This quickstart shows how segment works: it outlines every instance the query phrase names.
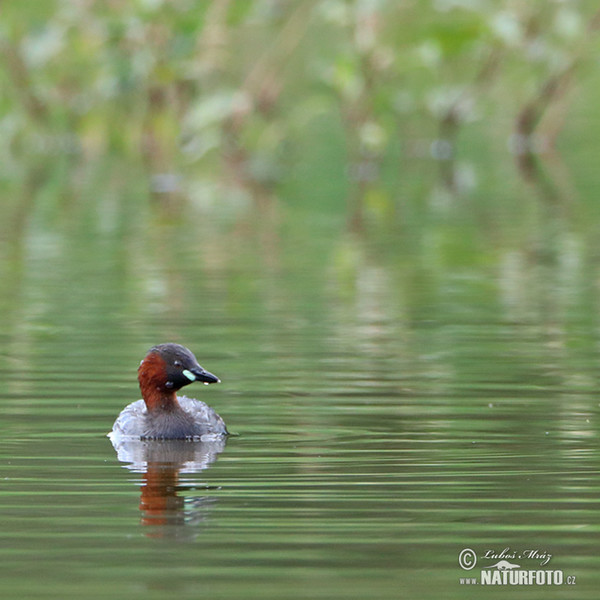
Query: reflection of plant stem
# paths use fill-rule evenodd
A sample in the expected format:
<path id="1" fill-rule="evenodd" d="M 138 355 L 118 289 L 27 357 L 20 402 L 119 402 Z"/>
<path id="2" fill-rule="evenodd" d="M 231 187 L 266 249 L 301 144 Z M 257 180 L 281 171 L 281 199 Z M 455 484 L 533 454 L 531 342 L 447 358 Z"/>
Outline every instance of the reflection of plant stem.
<path id="1" fill-rule="evenodd" d="M 374 103 L 377 93 L 379 71 L 375 64 L 372 48 L 368 45 L 362 49 L 359 45 L 356 49 L 358 60 L 358 69 L 362 83 L 361 89 L 355 98 L 347 98 L 340 92 L 341 116 L 346 132 L 348 159 L 348 173 L 351 184 L 351 190 L 347 198 L 348 229 L 357 233 L 364 229 L 365 213 L 365 201 L 374 183 L 378 180 L 383 157 L 381 150 L 367 147 L 361 137 L 361 129 L 370 123 L 377 123 L 377 118 Z M 354 40 L 360 39 L 360 29 L 365 28 L 368 32 L 366 37 L 376 36 L 381 20 L 376 12 L 365 14 L 355 24 Z"/>
<path id="2" fill-rule="evenodd" d="M 494 46 L 489 53 L 486 59 L 477 73 L 471 85 L 466 88 L 462 94 L 444 111 L 439 121 L 439 140 L 447 146 L 448 152 L 447 159 L 440 160 L 440 175 L 445 187 L 450 190 L 455 190 L 456 186 L 455 175 L 455 149 L 460 127 L 464 121 L 465 107 L 472 97 L 482 95 L 490 85 L 498 71 L 501 56 L 498 48 Z"/>
<path id="3" fill-rule="evenodd" d="M 35 94 L 32 87 L 28 71 L 22 57 L 18 51 L 14 46 L 4 39 L 0 43 L 0 52 L 4 58 L 4 63 L 8 74 L 27 114 L 34 122 L 45 125 L 47 122 L 48 112 L 47 108 Z"/>
<path id="4" fill-rule="evenodd" d="M 543 117 L 551 106 L 565 96 L 572 82 L 572 77 L 576 67 L 575 61 L 561 72 L 549 77 L 540 88 L 536 96 L 525 105 L 518 114 L 515 127 L 517 144 L 516 153 L 516 162 L 521 175 L 527 180 L 536 184 L 544 201 L 553 204 L 559 203 L 560 195 L 551 181 L 544 173 L 535 157 L 535 149 L 533 143 L 535 133 Z M 554 140 L 545 139 L 545 143 L 548 151 L 554 147 Z"/>
<path id="5" fill-rule="evenodd" d="M 552 75 L 545 80 L 535 96 L 520 110 L 516 122 L 516 128 L 517 134 L 525 139 L 529 139 L 533 134 L 550 105 L 558 100 L 566 94 L 571 83 L 576 66 L 574 61 L 559 73 Z"/>
<path id="6" fill-rule="evenodd" d="M 49 113 L 48 108 L 35 93 L 26 64 L 17 48 L 4 38 L 0 43 L 0 52 L 4 60 L 5 70 L 13 85 L 14 89 L 27 116 L 35 123 L 36 133 L 40 134 L 49 127 Z M 8 220 L 6 233 L 12 240 L 21 240 L 29 218 L 34 209 L 37 191 L 44 183 L 48 174 L 48 166 L 38 161 L 32 161 L 21 182 L 19 198 L 15 205 L 14 211 Z"/>
<path id="7" fill-rule="evenodd" d="M 600 23 L 600 9 L 591 17 L 580 45 L 567 65 L 549 75 L 542 83 L 537 92 L 522 108 L 519 112 L 515 123 L 516 153 L 516 159 L 517 165 L 523 177 L 540 185 L 544 190 L 543 194 L 544 199 L 556 202 L 559 198 L 559 194 L 546 180 L 535 157 L 536 151 L 538 154 L 541 148 L 534 148 L 534 139 L 542 121 L 552 106 L 557 106 L 559 101 L 564 98 L 572 86 L 575 72 L 585 53 L 589 37 L 597 30 Z M 564 120 L 555 115 L 546 134 L 543 138 L 544 149 L 549 152 L 554 148 L 556 139 Z M 566 112 L 566 106 L 562 106 L 562 112 Z"/>
<path id="8" fill-rule="evenodd" d="M 251 155 L 240 139 L 246 123 L 255 109 L 266 118 L 271 118 L 282 90 L 281 72 L 304 36 L 309 22 L 309 16 L 314 3 L 311 1 L 299 3 L 294 11 L 273 41 L 264 52 L 247 75 L 239 90 L 240 101 L 230 117 L 224 120 L 222 128 L 224 149 L 223 158 L 232 179 L 240 187 L 248 192 L 259 210 L 265 210 L 272 202 L 270 186 L 265 182 L 259 181 L 249 170 Z"/>
<path id="9" fill-rule="evenodd" d="M 19 195 L 19 201 L 16 205 L 9 234 L 16 239 L 23 239 L 23 235 L 30 215 L 32 214 L 35 203 L 36 194 L 43 183 L 47 175 L 46 171 L 39 164 L 28 170 Z"/>
<path id="10" fill-rule="evenodd" d="M 228 181 L 232 182 L 240 188 L 248 193 L 259 210 L 263 209 L 270 204 L 270 191 L 266 185 L 256 179 L 249 171 L 250 156 L 248 151 L 242 144 L 239 139 L 243 123 L 230 118 L 225 120 L 222 127 L 223 141 L 223 159 L 227 169 L 228 175 Z"/>
<path id="11" fill-rule="evenodd" d="M 283 69 L 305 35 L 309 22 L 309 17 L 315 1 L 311 0 L 298 3 L 295 10 L 281 28 L 271 44 L 267 46 L 246 77 L 241 87 L 242 92 L 249 95 L 258 105 L 259 109 L 263 107 L 261 101 L 264 95 L 269 96 L 269 86 L 280 79 Z"/>
<path id="12" fill-rule="evenodd" d="M 220 68 L 223 62 L 223 51 L 226 46 L 227 36 L 227 28 L 226 21 L 231 0 L 217 0 L 210 5 L 206 12 L 205 23 L 199 43 L 201 59 L 211 73 Z"/>

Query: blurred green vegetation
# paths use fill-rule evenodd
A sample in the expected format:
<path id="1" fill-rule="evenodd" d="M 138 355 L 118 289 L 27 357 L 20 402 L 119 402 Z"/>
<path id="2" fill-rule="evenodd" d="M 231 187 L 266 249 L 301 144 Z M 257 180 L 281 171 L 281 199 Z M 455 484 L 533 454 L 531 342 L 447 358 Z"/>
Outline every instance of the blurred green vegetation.
<path id="1" fill-rule="evenodd" d="M 596 240 L 600 232 L 596 157 L 599 122 L 596 107 L 600 84 L 597 4 L 572 0 L 523 2 L 474 0 L 207 0 L 65 1 L 7 3 L 2 10 L 0 75 L 5 92 L 0 98 L 0 249 L 0 274 L 8 306 L 18 311 L 24 305 L 18 291 L 37 275 L 30 289 L 61 290 L 72 278 L 86 283 L 73 296 L 87 319 L 91 294 L 128 295 L 137 306 L 141 288 L 173 290 L 164 301 L 178 315 L 183 282 L 171 275 L 192 257 L 196 277 L 213 279 L 234 312 L 245 294 L 268 313 L 273 296 L 285 297 L 286 308 L 319 302 L 323 292 L 335 305 L 342 300 L 361 314 L 372 285 L 387 289 L 389 306 L 402 304 L 413 319 L 439 314 L 442 305 L 458 312 L 488 306 L 488 317 L 561 319 L 568 313 L 594 312 L 598 276 Z M 113 285 L 99 290 L 113 276 Z"/>
<path id="2" fill-rule="evenodd" d="M 78 1 L 7 2 L 2 9 L 0 78 L 5 92 L 0 100 L 0 178 L 2 231 L 5 236 L 21 236 L 33 219 L 52 221 L 65 215 L 78 223 L 124 230 L 157 207 L 174 219 L 193 212 L 235 222 L 251 214 L 268 215 L 287 207 L 306 213 L 315 210 L 342 217 L 349 228 L 402 231 L 408 238 L 433 222 L 454 220 L 465 234 L 513 236 L 515 227 L 529 228 L 542 210 L 571 218 L 568 208 L 579 196 L 578 183 L 595 137 L 588 124 L 599 88 L 597 28 L 600 16 L 596 3 L 576 0 L 523 2 L 476 0 L 192 0 Z"/>
<path id="3" fill-rule="evenodd" d="M 135 363 L 146 349 L 159 341 L 182 341 L 228 382 L 222 389 L 234 427 L 274 428 L 292 418 L 298 432 L 327 430 L 327 440 L 341 434 L 354 453 L 366 423 L 377 423 L 377 431 L 436 431 L 460 442 L 459 453 L 423 456 L 427 467 L 458 459 L 457 485 L 442 481 L 451 512 L 432 519 L 429 507 L 420 527 L 410 507 L 411 538 L 422 535 L 430 558 L 433 538 L 456 543 L 457 500 L 467 493 L 465 522 L 508 527 L 505 513 L 472 517 L 473 500 L 483 489 L 468 471 L 469 464 L 501 475 L 485 489 L 504 499 L 512 465 L 463 459 L 473 431 L 491 435 L 493 457 L 529 448 L 530 424 L 563 432 L 552 452 L 544 445 L 530 483 L 532 502 L 539 504 L 539 474 L 547 471 L 550 490 L 584 505 L 593 487 L 556 478 L 558 455 L 581 462 L 595 442 L 600 334 L 600 204 L 598 200 L 600 9 L 592 0 L 45 0 L 2 2 L 0 36 L 0 308 L 6 384 L 4 398 L 16 435 L 49 434 L 66 439 L 65 456 L 74 453 L 65 426 L 87 431 L 105 431 L 126 399 L 135 399 Z M 113 574 L 114 540 L 97 538 L 92 562 L 74 565 L 88 596 L 97 590 L 95 574 Z M 539 531 L 555 533 L 548 547 L 561 545 L 566 530 L 595 534 L 594 521 L 573 529 L 572 509 L 557 526 L 554 504 L 546 503 Z M 59 522 L 60 541 L 50 532 L 30 555 L 10 552 L 9 567 L 21 556 L 47 570 L 56 566 L 37 555 L 49 543 L 64 548 L 64 521 Z M 236 528 L 243 516 L 234 510 L 233 539 L 218 546 L 232 556 L 240 552 Z M 531 511 L 516 510 L 519 531 L 532 532 Z M 29 582 L 18 569 L 8 578 L 8 593 Z M 403 444 L 400 464 L 419 465 Z M 68 497 L 81 482 L 69 469 Z M 443 517 L 450 525 L 450 535 L 434 523 Z M 354 454 L 346 461 L 353 474 L 359 464 Z M 384 462 L 396 470 L 386 442 Z M 499 398 L 503 413 L 487 416 Z M 41 472 L 27 445 L 27 462 Z M 438 484 L 426 486 L 439 502 Z M 341 593 L 357 595 L 345 580 Z M 38 414 L 37 430 L 25 416 Z"/>

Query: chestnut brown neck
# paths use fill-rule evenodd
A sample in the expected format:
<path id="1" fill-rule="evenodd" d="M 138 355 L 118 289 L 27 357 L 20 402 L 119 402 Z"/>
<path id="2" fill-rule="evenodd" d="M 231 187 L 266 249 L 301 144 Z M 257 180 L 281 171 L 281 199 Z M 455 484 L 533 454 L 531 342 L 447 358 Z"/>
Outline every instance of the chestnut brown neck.
<path id="1" fill-rule="evenodd" d="M 180 408 L 176 395 L 176 390 L 166 388 L 167 379 L 166 367 L 162 358 L 157 354 L 148 354 L 142 362 L 138 370 L 138 379 L 143 400 L 144 399 L 148 412 L 165 411 L 172 411 Z"/>
<path id="2" fill-rule="evenodd" d="M 175 392 L 159 389 L 160 388 L 140 384 L 140 387 L 148 412 L 169 411 L 173 411 L 180 408 Z"/>

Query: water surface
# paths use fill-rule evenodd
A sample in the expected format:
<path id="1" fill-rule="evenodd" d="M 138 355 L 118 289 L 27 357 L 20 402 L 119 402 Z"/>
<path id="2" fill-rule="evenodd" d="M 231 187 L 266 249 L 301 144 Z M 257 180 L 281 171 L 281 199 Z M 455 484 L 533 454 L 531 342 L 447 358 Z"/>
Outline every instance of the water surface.
<path id="1" fill-rule="evenodd" d="M 508 256 L 505 261 L 437 269 L 435 262 L 413 267 L 394 240 L 350 238 L 327 219 L 311 225 L 315 236 L 303 237 L 293 228 L 282 238 L 235 232 L 213 232 L 163 226 L 150 229 L 145 243 L 116 244 L 66 233 L 34 237 L 21 248 L 25 256 L 11 261 L 10 284 L 3 294 L 2 439 L 0 459 L 1 568 L 4 598 L 165 598 L 335 598 L 596 597 L 598 541 L 598 331 L 588 268 L 568 291 L 559 262 L 544 271 L 536 261 L 528 266 Z M 138 398 L 136 366 L 149 346 L 167 340 L 185 344 L 224 382 L 218 386 L 189 386 L 189 393 L 215 406 L 235 435 L 218 448 L 145 447 L 132 457 L 118 456 L 105 435 L 122 406 Z M 487 550 L 500 551 L 551 553 L 549 567 L 576 578 L 575 588 L 474 587 L 459 581 L 498 561 L 482 558 Z M 465 547 L 476 551 L 479 566 L 468 572 L 459 567 L 458 556 Z M 524 568 L 537 570 L 540 560 L 520 560 Z"/>

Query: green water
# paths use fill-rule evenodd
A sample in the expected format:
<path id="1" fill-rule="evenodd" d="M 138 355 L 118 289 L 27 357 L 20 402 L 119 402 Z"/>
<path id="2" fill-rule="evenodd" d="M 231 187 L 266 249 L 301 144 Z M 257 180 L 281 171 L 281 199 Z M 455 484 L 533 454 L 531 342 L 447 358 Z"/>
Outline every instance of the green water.
<path id="1" fill-rule="evenodd" d="M 557 230 L 555 259 L 543 262 L 518 253 L 451 259 L 446 252 L 408 253 L 400 235 L 351 236 L 337 219 L 309 216 L 289 209 L 273 229 L 253 221 L 243 228 L 191 219 L 174 224 L 145 219 L 143 233 L 129 239 L 62 226 L 32 225 L 32 235 L 15 245 L 5 244 L 1 373 L 0 564 L 3 598 L 359 598 L 363 599 L 496 597 L 595 598 L 599 582 L 597 564 L 599 546 L 598 331 L 594 264 L 571 232 Z M 189 386 L 189 392 L 215 407 L 235 434 L 202 463 L 185 453 L 166 462 L 158 449 L 136 465 L 120 462 L 106 434 L 121 407 L 139 397 L 135 375 L 138 362 L 150 345 L 173 340 L 191 347 L 203 366 L 222 378 L 221 386 Z M 471 586 L 459 581 L 498 561 L 482 557 L 506 549 L 552 554 L 546 569 L 558 569 L 576 581 L 575 586 Z M 458 567 L 459 552 L 467 547 L 476 551 L 479 565 L 470 572 Z M 514 559 L 524 569 L 539 569 L 540 560 Z"/>
<path id="2" fill-rule="evenodd" d="M 597 2 L 306 0 L 75 2 L 3 2 L 0 58 L 0 600 L 34 599 L 397 600 L 520 598 L 596 600 L 599 588 L 600 226 L 598 160 L 599 35 Z M 222 384 L 185 390 L 216 408 L 233 434 L 224 445 L 148 443 L 116 451 L 106 435 L 122 408 L 139 397 L 135 370 L 148 348 L 163 341 L 186 344 Z M 508 578 L 547 571 L 560 574 L 560 586 Z M 483 586 L 484 573 L 508 577 L 507 584 Z"/>

